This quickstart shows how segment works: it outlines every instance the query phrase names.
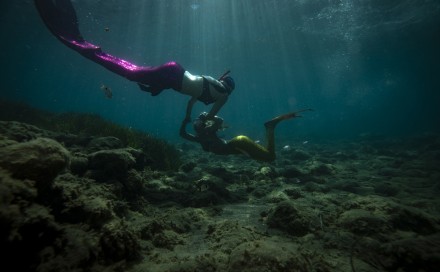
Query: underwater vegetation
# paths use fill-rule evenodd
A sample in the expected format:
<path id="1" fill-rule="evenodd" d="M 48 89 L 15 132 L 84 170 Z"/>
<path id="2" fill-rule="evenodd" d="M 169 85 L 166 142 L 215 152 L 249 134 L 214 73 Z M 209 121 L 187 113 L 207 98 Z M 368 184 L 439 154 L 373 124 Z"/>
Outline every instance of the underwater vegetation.
<path id="1" fill-rule="evenodd" d="M 102 137 L 111 136 L 119 139 L 123 145 L 142 150 L 149 156 L 149 160 L 153 169 L 164 170 L 172 170 L 178 169 L 181 164 L 179 151 L 175 147 L 164 140 L 156 138 L 144 132 L 134 129 L 124 127 L 106 120 L 96 114 L 80 113 L 63 113 L 57 114 L 33 108 L 25 103 L 15 102 L 0 99 L 0 120 L 22 122 L 37 126 L 44 129 L 58 132 L 75 134 L 84 137 Z"/>

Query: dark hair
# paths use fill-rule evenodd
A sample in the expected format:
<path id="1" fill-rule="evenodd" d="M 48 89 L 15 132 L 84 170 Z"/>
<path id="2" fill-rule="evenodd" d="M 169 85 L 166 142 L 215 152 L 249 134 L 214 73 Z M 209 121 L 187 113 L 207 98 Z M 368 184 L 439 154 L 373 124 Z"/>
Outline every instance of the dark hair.
<path id="1" fill-rule="evenodd" d="M 193 127 L 195 132 L 199 135 L 204 135 L 215 134 L 218 130 L 222 128 L 223 123 L 223 119 L 219 117 L 215 116 L 214 119 L 208 119 L 206 118 L 207 114 L 205 113 L 199 116 L 193 123 Z"/>
<path id="2" fill-rule="evenodd" d="M 235 82 L 232 77 L 228 76 L 225 77 L 220 80 L 224 82 L 224 85 L 226 85 L 230 92 L 234 90 L 235 88 Z"/>

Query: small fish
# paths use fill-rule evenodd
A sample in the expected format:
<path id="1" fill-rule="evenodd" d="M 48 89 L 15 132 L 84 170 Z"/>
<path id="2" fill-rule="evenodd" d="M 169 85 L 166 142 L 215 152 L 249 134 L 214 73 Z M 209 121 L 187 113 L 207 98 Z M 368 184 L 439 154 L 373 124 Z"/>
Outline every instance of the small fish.
<path id="1" fill-rule="evenodd" d="M 283 148 L 284 151 L 290 151 L 292 149 L 290 145 L 285 145 Z"/>
<path id="2" fill-rule="evenodd" d="M 303 145 L 305 145 L 309 143 L 309 141 L 305 140 L 307 141 L 303 141 Z"/>
<path id="3" fill-rule="evenodd" d="M 103 84 L 102 83 L 100 89 L 104 92 L 105 96 L 110 99 L 112 98 L 112 92 L 111 88 Z"/>
<path id="4" fill-rule="evenodd" d="M 109 27 L 105 27 L 104 30 L 105 32 L 109 32 L 110 31 Z"/>

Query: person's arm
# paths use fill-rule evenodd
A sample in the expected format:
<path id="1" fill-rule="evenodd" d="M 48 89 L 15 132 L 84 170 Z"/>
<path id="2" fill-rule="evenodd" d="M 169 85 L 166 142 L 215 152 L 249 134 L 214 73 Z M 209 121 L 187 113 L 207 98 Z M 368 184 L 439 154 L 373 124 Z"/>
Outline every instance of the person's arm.
<path id="1" fill-rule="evenodd" d="M 190 141 L 197 142 L 197 137 L 193 135 L 188 133 L 186 130 L 186 125 L 191 121 L 187 121 L 186 118 L 184 121 L 183 119 L 179 132 L 180 136 L 185 139 Z"/>
<path id="2" fill-rule="evenodd" d="M 228 95 L 227 94 L 223 94 L 214 104 L 211 109 L 207 116 L 208 119 L 213 119 L 217 114 L 228 99 Z"/>
<path id="3" fill-rule="evenodd" d="M 197 97 L 192 97 L 189 101 L 187 105 L 185 118 L 184 121 L 185 122 L 190 122 L 191 120 L 191 114 L 193 106 L 197 101 Z"/>

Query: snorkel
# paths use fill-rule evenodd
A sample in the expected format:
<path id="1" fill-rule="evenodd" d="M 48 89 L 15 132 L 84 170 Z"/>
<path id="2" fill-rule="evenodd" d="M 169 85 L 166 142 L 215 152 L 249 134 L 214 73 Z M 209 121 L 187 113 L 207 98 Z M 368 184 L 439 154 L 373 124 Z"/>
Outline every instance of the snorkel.
<path id="1" fill-rule="evenodd" d="M 218 80 L 225 88 L 228 94 L 232 94 L 231 93 L 235 88 L 235 83 L 232 77 L 228 76 L 231 71 L 229 70 L 227 70 Z"/>
<path id="2" fill-rule="evenodd" d="M 224 79 L 224 78 L 232 71 L 228 70 L 218 79 L 220 81 Z"/>

